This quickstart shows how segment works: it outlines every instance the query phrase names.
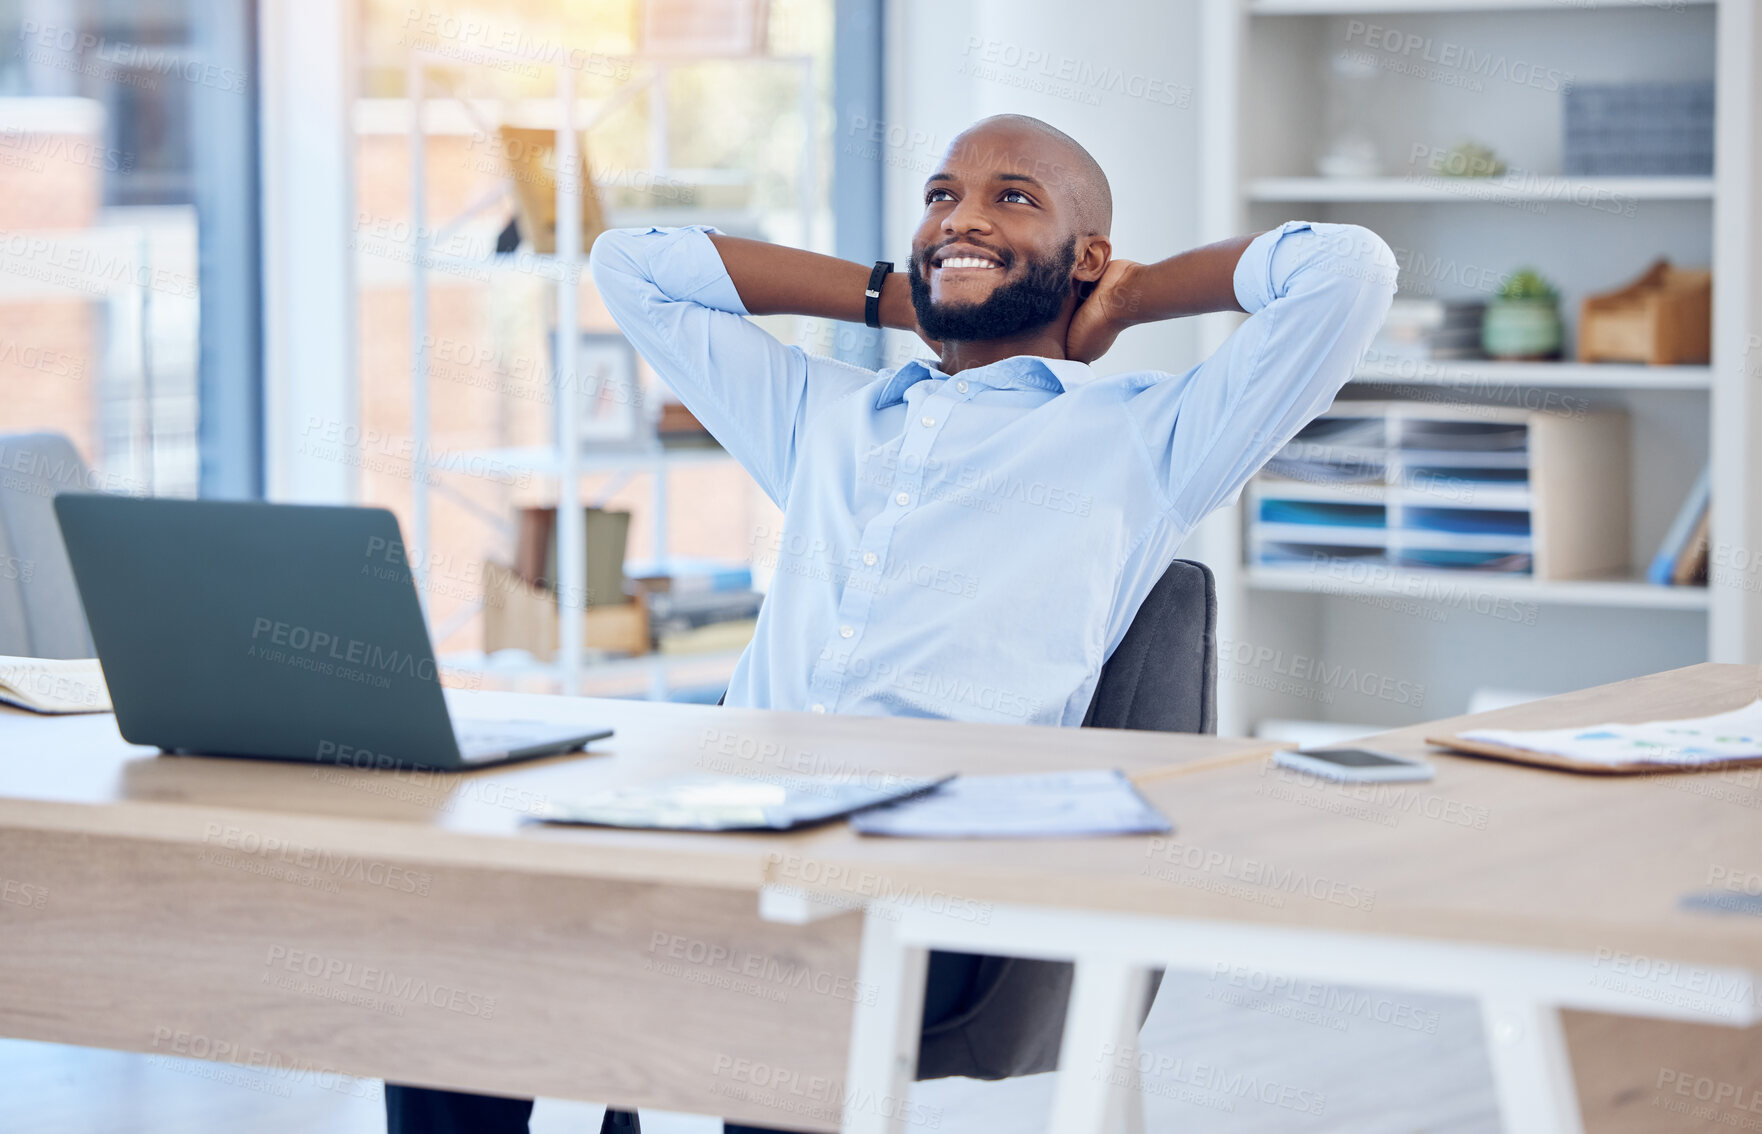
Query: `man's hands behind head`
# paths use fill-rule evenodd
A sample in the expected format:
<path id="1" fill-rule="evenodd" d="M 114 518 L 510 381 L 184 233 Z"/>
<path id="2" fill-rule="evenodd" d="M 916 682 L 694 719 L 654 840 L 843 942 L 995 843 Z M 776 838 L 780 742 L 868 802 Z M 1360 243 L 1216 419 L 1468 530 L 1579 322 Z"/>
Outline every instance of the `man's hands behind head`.
<path id="1" fill-rule="evenodd" d="M 1085 363 L 1094 362 L 1110 348 L 1120 332 L 1137 321 L 1133 316 L 1140 309 L 1140 297 L 1135 280 L 1140 264 L 1129 260 L 1113 259 L 1087 297 L 1077 307 L 1067 330 L 1065 352 L 1067 358 Z"/>

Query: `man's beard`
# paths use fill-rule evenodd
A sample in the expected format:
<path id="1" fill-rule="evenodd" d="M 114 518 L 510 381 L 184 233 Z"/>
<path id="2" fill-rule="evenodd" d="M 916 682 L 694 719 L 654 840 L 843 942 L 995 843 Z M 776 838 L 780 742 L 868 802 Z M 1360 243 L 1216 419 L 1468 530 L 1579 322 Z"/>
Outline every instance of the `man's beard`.
<path id="1" fill-rule="evenodd" d="M 933 304 L 923 258 L 912 258 L 909 274 L 913 306 L 921 331 L 935 341 L 982 341 L 1008 337 L 1043 327 L 1058 317 L 1067 296 L 1071 294 L 1071 274 L 1075 261 L 1075 236 L 1058 252 L 1046 258 L 1025 258 L 1024 270 L 1018 279 L 998 286 L 985 301 Z"/>

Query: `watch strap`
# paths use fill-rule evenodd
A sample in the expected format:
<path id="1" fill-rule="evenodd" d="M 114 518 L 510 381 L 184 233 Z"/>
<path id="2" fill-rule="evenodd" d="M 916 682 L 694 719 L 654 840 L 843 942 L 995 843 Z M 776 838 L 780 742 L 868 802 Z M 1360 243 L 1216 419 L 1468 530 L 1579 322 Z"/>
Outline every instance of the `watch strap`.
<path id="1" fill-rule="evenodd" d="M 894 265 L 888 261 L 877 261 L 872 269 L 865 292 L 864 322 L 868 327 L 881 328 L 879 306 L 882 288 L 887 275 L 893 271 Z"/>

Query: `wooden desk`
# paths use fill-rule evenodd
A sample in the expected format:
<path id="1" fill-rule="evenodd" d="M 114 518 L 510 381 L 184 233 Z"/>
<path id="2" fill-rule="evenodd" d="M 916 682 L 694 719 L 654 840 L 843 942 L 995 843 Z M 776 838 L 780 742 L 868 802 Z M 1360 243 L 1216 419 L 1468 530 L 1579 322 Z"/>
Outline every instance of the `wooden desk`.
<path id="1" fill-rule="evenodd" d="M 862 775 L 1117 767 L 1157 783 L 1185 769 L 1264 756 L 1266 743 L 1158 734 L 950 724 L 502 694 L 457 695 L 468 714 L 614 727 L 618 735 L 578 755 L 455 775 L 155 755 L 122 742 L 110 716 L 47 718 L 0 709 L 0 1035 L 240 1063 L 295 1078 L 350 1084 L 341 1074 L 504 1094 L 576 1098 L 828 1130 L 837 1128 L 854 1009 L 876 1001 L 877 990 L 856 982 L 862 907 L 872 898 L 948 909 L 973 900 L 941 882 L 911 892 L 855 887 L 841 914 L 791 926 L 760 917 L 759 894 L 789 917 L 791 894 L 773 883 L 825 839 L 820 833 L 750 838 L 535 827 L 526 820 L 542 798 L 677 773 Z"/>
<path id="2" fill-rule="evenodd" d="M 1177 825 L 1167 839 L 1098 840 L 1025 849 L 1021 844 L 865 841 L 838 827 L 818 833 L 802 858 L 778 864 L 789 887 L 844 901 L 848 887 L 813 885 L 809 876 L 862 877 L 870 890 L 910 895 L 933 884 L 964 895 L 982 914 L 934 911 L 910 902 L 867 922 L 862 979 L 885 993 L 859 1009 L 851 1083 L 864 1097 L 896 1096 L 905 1088 L 884 1048 L 911 1052 L 917 1024 L 907 1011 L 921 993 L 923 950 L 945 948 L 1077 959 L 1078 970 L 1066 1035 L 1060 1083 L 1051 1130 L 1098 1131 L 1121 1122 L 1123 1103 L 1108 1085 L 1133 1057 L 1140 988 L 1149 968 L 1232 969 L 1378 988 L 1399 986 L 1480 998 L 1507 1134 L 1582 1129 L 1557 1008 L 1742 1026 L 1761 1019 L 1754 975 L 1762 969 L 1762 915 L 1687 910 L 1680 901 L 1693 893 L 1762 894 L 1762 774 L 1755 769 L 1606 778 L 1533 768 L 1433 751 L 1422 737 L 1469 727 L 1542 727 L 1697 716 L 1735 708 L 1762 694 L 1762 666 L 1701 665 L 1501 710 L 1382 734 L 1365 746 L 1430 758 L 1439 770 L 1433 783 L 1335 786 L 1257 759 L 1142 785 Z M 875 1114 L 853 1114 L 848 1130 L 899 1130 Z"/>

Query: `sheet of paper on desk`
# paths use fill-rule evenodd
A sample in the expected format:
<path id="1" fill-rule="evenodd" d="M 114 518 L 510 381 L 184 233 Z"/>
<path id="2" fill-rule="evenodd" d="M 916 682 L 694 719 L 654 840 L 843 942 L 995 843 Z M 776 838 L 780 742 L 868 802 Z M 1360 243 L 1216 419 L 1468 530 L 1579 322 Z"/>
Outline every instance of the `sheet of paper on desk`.
<path id="1" fill-rule="evenodd" d="M 865 835 L 934 838 L 1007 838 L 1068 837 L 1165 833 L 1173 829 L 1168 819 L 1144 800 L 1124 773 L 1112 770 L 1089 770 L 1046 774 L 961 776 L 926 795 L 852 816 L 852 828 Z"/>
<path id="2" fill-rule="evenodd" d="M 1463 739 L 1497 744 L 1613 766 L 1640 764 L 1694 766 L 1762 755 L 1762 697 L 1750 704 L 1730 712 L 1702 718 L 1632 724 L 1608 724 L 1544 730 L 1477 729 L 1458 733 Z"/>

